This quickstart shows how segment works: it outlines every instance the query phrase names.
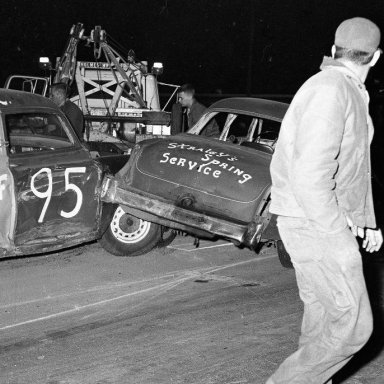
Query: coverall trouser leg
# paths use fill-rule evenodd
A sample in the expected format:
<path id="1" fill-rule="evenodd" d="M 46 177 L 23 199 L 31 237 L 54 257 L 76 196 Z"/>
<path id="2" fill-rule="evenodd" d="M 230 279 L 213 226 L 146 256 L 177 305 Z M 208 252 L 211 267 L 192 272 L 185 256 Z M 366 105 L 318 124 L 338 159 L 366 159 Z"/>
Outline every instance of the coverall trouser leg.
<path id="1" fill-rule="evenodd" d="M 348 228 L 336 234 L 326 234 L 313 229 L 306 219 L 297 218 L 279 217 L 278 221 L 279 233 L 295 267 L 296 276 L 300 297 L 304 305 L 304 311 L 298 350 L 286 359 L 269 379 L 266 384 L 319 384 L 330 383 L 332 376 L 344 366 L 364 345 L 368 340 L 372 332 L 373 326 L 373 319 L 362 268 L 362 259 L 356 239 Z"/>

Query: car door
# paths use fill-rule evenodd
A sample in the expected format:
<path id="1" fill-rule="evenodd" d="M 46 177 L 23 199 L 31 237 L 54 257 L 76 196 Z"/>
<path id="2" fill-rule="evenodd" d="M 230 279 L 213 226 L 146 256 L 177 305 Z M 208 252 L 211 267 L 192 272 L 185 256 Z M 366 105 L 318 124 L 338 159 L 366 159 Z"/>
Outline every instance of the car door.
<path id="1" fill-rule="evenodd" d="M 66 118 L 59 111 L 47 109 L 38 111 L 34 110 L 15 111 L 5 114 L 4 119 L 8 141 L 9 167 L 14 181 L 14 192 L 16 204 L 15 219 L 15 225 L 12 237 L 16 247 L 27 246 L 34 246 L 43 248 L 53 244 L 58 245 L 70 245 L 80 241 L 94 238 L 99 226 L 100 203 L 98 189 L 100 185 L 102 176 L 101 167 L 90 156 L 88 151 L 80 144 Z"/>
<path id="2" fill-rule="evenodd" d="M 10 235 L 13 231 L 14 217 L 14 211 L 15 201 L 13 191 L 13 180 L 12 175 L 9 169 L 8 159 L 6 147 L 6 141 L 3 134 L 3 130 L 0 130 L 0 224 L 0 255 L 5 257 L 11 248 Z"/>

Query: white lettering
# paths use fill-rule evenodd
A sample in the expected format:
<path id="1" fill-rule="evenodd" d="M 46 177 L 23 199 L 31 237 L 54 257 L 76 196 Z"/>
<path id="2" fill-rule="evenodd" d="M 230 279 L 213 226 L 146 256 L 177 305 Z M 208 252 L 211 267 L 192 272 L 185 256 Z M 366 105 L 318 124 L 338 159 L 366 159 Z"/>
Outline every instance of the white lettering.
<path id="1" fill-rule="evenodd" d="M 164 156 L 165 160 L 160 160 L 160 163 L 165 163 L 169 161 L 169 157 L 170 153 L 163 153 L 163 158 Z"/>
<path id="2" fill-rule="evenodd" d="M 237 159 L 236 157 L 222 152 L 213 151 L 211 148 L 205 149 L 200 147 L 200 148 L 190 145 L 182 143 L 178 144 L 179 143 L 169 143 L 168 145 L 168 149 L 174 149 L 178 148 L 183 149 L 190 151 L 201 152 L 210 156 L 224 157 L 228 157 L 229 159 L 227 160 L 232 161 L 236 161 Z M 203 160 L 206 161 L 208 160 Z"/>
<path id="3" fill-rule="evenodd" d="M 181 167 L 185 167 L 190 171 L 194 170 L 205 175 L 210 175 L 215 178 L 219 178 L 224 170 L 231 173 L 235 176 L 242 177 L 236 181 L 241 184 L 243 184 L 252 179 L 252 176 L 248 174 L 243 170 L 234 165 L 228 164 L 228 161 L 234 162 L 239 160 L 236 157 L 222 152 L 218 152 L 214 151 L 210 148 L 206 149 L 197 147 L 182 143 L 181 144 L 175 143 L 169 143 L 167 148 L 174 149 L 183 149 L 189 151 L 201 152 L 202 156 L 199 162 L 181 157 L 172 157 L 170 152 L 163 153 L 160 163 L 167 163 Z M 222 158 L 225 157 L 227 162 L 221 162 L 218 158 Z M 211 157 L 216 156 L 216 159 Z M 221 170 L 215 169 L 217 167 Z"/>
<path id="4" fill-rule="evenodd" d="M 31 190 L 38 198 L 45 199 L 44 205 L 39 217 L 38 222 L 41 223 L 43 222 L 46 212 L 52 196 L 53 185 L 53 181 L 52 170 L 49 168 L 42 168 L 31 177 Z M 83 199 L 83 195 L 81 189 L 76 185 L 70 182 L 70 178 L 69 177 L 70 173 L 86 173 L 86 167 L 71 167 L 66 169 L 65 170 L 65 191 L 71 190 L 75 192 L 76 196 L 76 203 L 74 208 L 72 211 L 68 212 L 61 210 L 59 214 L 63 217 L 68 218 L 74 217 L 79 212 L 82 205 Z M 43 177 L 39 176 L 43 173 L 47 174 L 48 183 L 45 191 L 41 191 L 36 187 L 35 182 L 36 178 L 40 179 Z"/>
<path id="5" fill-rule="evenodd" d="M 194 169 L 197 165 L 197 162 L 188 161 L 188 165 L 189 169 L 190 170 Z"/>
<path id="6" fill-rule="evenodd" d="M 214 160 L 216 159 L 212 160 L 209 162 L 205 164 L 204 165 L 204 166 L 213 165 L 219 165 L 220 163 L 220 161 L 218 160 Z"/>
<path id="7" fill-rule="evenodd" d="M 60 215 L 65 218 L 70 218 L 76 216 L 80 210 L 83 200 L 83 195 L 81 189 L 76 185 L 72 183 L 70 183 L 70 179 L 69 177 L 70 173 L 85 173 L 86 171 L 86 167 L 72 167 L 65 169 L 65 190 L 73 190 L 77 196 L 75 206 L 73 210 L 69 212 L 67 212 L 63 210 L 60 211 Z"/>
<path id="8" fill-rule="evenodd" d="M 38 221 L 39 223 L 43 222 L 44 217 L 52 196 L 53 183 L 52 176 L 52 172 L 50 168 L 43 168 L 40 170 L 32 176 L 31 181 L 31 191 L 39 198 L 46 198 L 40 215 Z M 41 173 L 46 173 L 48 181 L 47 189 L 43 192 L 39 191 L 36 187 L 35 184 L 35 180 Z M 41 179 L 41 177 L 38 178 Z"/>
<path id="9" fill-rule="evenodd" d="M 210 167 L 206 167 L 203 169 L 203 173 L 206 175 L 209 175 L 211 171 L 211 168 Z"/>
<path id="10" fill-rule="evenodd" d="M 244 174 L 242 175 L 243 179 L 238 181 L 241 185 L 242 184 L 251 179 L 252 179 L 252 176 L 248 174 Z"/>

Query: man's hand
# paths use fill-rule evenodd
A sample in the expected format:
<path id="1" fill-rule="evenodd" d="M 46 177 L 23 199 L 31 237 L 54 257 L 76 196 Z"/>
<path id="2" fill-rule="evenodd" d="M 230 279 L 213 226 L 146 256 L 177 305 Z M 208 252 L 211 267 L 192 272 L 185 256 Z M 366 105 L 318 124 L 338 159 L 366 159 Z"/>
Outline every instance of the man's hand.
<path id="1" fill-rule="evenodd" d="M 346 215 L 347 223 L 351 230 L 354 235 L 364 239 L 363 242 L 363 247 L 366 251 L 371 253 L 379 250 L 383 243 L 383 236 L 381 230 L 379 229 L 376 230 L 367 228 L 364 232 L 364 229 L 353 224 L 352 220 Z"/>
<path id="2" fill-rule="evenodd" d="M 354 236 L 362 238 L 364 238 L 364 229 L 353 224 L 352 220 L 348 217 L 350 216 L 346 216 L 347 223 L 351 230 Z"/>
<path id="3" fill-rule="evenodd" d="M 367 228 L 365 232 L 365 237 L 363 243 L 363 247 L 366 251 L 371 253 L 377 251 L 381 248 L 383 241 L 383 237 L 382 233 L 380 229 L 376 230 Z"/>

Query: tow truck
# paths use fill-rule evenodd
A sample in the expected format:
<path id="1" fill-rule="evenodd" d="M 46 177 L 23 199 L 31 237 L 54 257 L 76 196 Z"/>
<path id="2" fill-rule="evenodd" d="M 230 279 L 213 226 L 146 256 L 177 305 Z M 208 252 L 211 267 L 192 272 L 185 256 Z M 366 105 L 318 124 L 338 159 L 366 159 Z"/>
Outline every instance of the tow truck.
<path id="1" fill-rule="evenodd" d="M 102 143 L 125 143 L 133 147 L 133 143 L 146 139 L 156 137 L 161 137 L 180 132 L 181 128 L 181 107 L 178 103 L 171 104 L 172 100 L 176 94 L 178 85 L 159 82 L 157 78 L 163 71 L 163 64 L 154 62 L 149 72 L 147 61 L 137 61 L 134 51 L 130 50 L 125 58 L 110 44 L 108 34 L 98 25 L 86 37 L 83 23 L 77 23 L 71 27 L 68 41 L 62 56 L 57 59 L 54 69 L 48 58 L 40 58 L 40 67 L 49 72 L 49 76 L 41 77 L 32 76 L 14 75 L 9 76 L 5 84 L 5 88 L 22 90 L 48 96 L 49 86 L 53 83 L 65 83 L 70 88 L 75 90 L 69 99 L 79 106 L 83 112 L 86 124 L 85 141 L 90 142 L 90 150 L 102 150 Z M 77 61 L 77 49 L 80 42 L 85 42 L 86 46 L 93 47 L 93 53 L 94 61 Z M 164 106 L 160 107 L 159 85 L 172 89 L 170 96 Z M 166 111 L 167 107 L 172 112 Z"/>

